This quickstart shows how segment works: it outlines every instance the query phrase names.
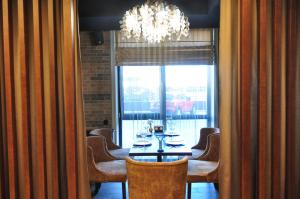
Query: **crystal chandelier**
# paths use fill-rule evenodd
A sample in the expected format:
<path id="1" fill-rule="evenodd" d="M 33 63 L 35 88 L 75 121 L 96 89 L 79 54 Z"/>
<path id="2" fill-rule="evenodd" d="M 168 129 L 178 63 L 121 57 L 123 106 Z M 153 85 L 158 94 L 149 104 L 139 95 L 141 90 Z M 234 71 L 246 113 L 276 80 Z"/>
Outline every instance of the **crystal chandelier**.
<path id="1" fill-rule="evenodd" d="M 139 41 L 140 40 L 146 41 L 149 43 L 160 43 L 160 42 L 173 39 L 178 40 L 183 36 L 186 37 L 189 33 L 189 25 L 188 18 L 179 10 L 177 6 L 160 1 L 148 1 L 142 5 L 138 5 L 127 11 L 120 22 L 121 26 L 121 33 L 122 37 L 128 39 L 133 38 Z"/>

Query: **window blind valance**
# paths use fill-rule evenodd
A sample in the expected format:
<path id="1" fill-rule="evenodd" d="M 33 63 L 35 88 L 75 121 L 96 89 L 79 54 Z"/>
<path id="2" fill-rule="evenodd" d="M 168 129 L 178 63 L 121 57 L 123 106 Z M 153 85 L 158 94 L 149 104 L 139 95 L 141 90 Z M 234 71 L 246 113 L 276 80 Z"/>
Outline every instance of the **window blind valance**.
<path id="1" fill-rule="evenodd" d="M 121 66 L 128 65 L 126 66 L 155 65 L 191 65 L 195 64 L 200 65 L 210 65 L 214 64 L 215 56 L 215 44 L 213 40 L 213 29 L 192 29 L 189 36 L 178 41 L 169 41 L 157 44 L 149 44 L 145 42 L 135 41 L 131 39 L 129 41 L 128 39 L 124 40 L 121 38 L 120 31 L 116 32 L 116 54 L 115 52 L 116 65 Z"/>

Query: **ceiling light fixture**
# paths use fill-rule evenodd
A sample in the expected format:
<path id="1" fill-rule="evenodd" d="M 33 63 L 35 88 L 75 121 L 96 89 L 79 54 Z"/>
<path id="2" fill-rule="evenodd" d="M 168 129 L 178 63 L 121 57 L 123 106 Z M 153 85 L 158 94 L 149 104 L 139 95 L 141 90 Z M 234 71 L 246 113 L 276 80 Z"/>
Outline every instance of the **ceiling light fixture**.
<path id="1" fill-rule="evenodd" d="M 139 41 L 141 40 L 150 43 L 160 43 L 160 42 L 173 39 L 178 40 L 183 36 L 186 37 L 189 33 L 189 25 L 188 18 L 179 10 L 177 6 L 161 1 L 148 1 L 142 5 L 138 5 L 127 11 L 120 22 L 121 26 L 121 33 L 122 37 L 128 39 L 133 38 Z"/>

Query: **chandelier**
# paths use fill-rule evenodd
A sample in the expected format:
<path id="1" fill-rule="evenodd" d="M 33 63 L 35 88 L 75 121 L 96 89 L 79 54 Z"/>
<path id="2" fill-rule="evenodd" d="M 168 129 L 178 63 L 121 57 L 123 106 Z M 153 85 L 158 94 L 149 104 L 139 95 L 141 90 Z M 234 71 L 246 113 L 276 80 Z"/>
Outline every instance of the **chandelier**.
<path id="1" fill-rule="evenodd" d="M 160 1 L 148 1 L 142 5 L 138 5 L 127 11 L 120 22 L 121 26 L 121 33 L 122 37 L 128 39 L 133 38 L 139 41 L 141 40 L 145 41 L 149 43 L 159 43 L 163 41 L 170 40 L 179 40 L 182 36 L 187 37 L 189 33 L 189 25 L 188 18 L 179 10 L 177 6 Z"/>

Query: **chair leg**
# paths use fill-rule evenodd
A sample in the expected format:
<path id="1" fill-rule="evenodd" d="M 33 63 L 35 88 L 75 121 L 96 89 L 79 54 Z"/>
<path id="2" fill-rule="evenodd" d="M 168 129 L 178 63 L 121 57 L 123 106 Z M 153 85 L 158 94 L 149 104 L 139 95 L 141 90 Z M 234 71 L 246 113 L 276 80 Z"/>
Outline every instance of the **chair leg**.
<path id="1" fill-rule="evenodd" d="M 92 190 L 92 194 L 91 192 L 92 196 L 94 196 L 98 193 L 100 188 L 101 188 L 101 183 L 93 182 L 94 183 L 90 183 L 90 185 Z"/>
<path id="2" fill-rule="evenodd" d="M 126 199 L 126 182 L 122 182 L 122 198 L 125 199 Z"/>
<path id="3" fill-rule="evenodd" d="M 219 193 L 219 184 L 218 183 L 214 183 L 215 190 L 216 189 Z"/>
<path id="4" fill-rule="evenodd" d="M 188 183 L 188 199 L 191 199 L 191 191 L 192 183 Z"/>

